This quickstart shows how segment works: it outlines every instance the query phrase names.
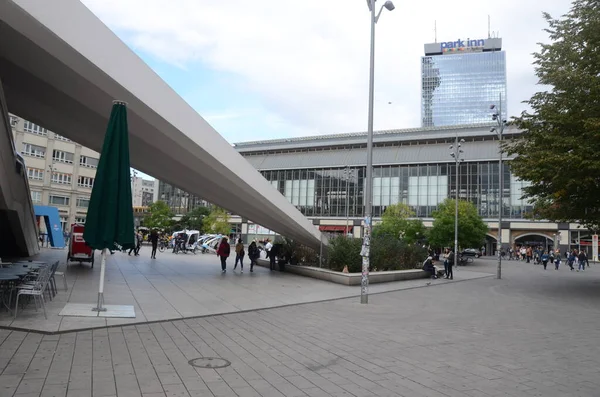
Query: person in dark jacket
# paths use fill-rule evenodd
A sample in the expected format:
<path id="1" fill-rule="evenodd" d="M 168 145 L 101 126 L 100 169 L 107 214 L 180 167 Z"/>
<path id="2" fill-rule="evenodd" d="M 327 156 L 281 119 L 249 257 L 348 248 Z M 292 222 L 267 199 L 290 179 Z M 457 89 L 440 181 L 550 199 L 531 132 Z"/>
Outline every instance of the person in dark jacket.
<path id="1" fill-rule="evenodd" d="M 253 272 L 253 268 L 256 263 L 257 260 L 260 256 L 260 251 L 255 241 L 253 241 L 248 248 L 248 256 L 250 260 L 250 272 Z"/>
<path id="2" fill-rule="evenodd" d="M 155 228 L 150 234 L 149 237 L 149 242 L 150 240 L 152 246 L 151 257 L 152 259 L 156 259 L 156 254 L 159 237 L 158 232 Z"/>
<path id="3" fill-rule="evenodd" d="M 430 273 L 432 279 L 437 279 L 436 271 L 434 265 L 433 266 L 433 261 L 431 256 L 429 256 L 426 260 L 423 265 L 423 270 Z"/>
<path id="4" fill-rule="evenodd" d="M 219 256 L 221 261 L 222 273 L 226 273 L 226 261 L 230 254 L 230 245 L 229 245 L 227 237 L 223 237 L 217 251 L 217 256 Z"/>
<path id="5" fill-rule="evenodd" d="M 447 274 L 445 278 L 448 279 L 453 279 L 453 269 L 455 258 L 455 254 L 453 249 L 451 249 L 448 255 L 447 262 L 448 260 L 447 270 Z"/>

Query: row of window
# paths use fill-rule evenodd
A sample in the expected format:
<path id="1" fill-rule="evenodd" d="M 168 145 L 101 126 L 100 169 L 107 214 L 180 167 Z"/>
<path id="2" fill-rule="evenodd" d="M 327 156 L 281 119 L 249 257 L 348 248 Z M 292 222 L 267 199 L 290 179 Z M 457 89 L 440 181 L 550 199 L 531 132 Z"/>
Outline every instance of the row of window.
<path id="1" fill-rule="evenodd" d="M 28 121 L 24 121 L 24 131 L 40 135 L 45 136 L 47 135 L 48 131 L 47 129 L 43 128 L 38 125 Z"/>
<path id="2" fill-rule="evenodd" d="M 51 177 L 51 183 L 70 185 L 72 182 L 72 174 L 56 172 L 52 172 Z M 39 180 L 43 181 L 44 177 L 44 170 L 35 168 L 27 168 L 27 174 L 29 179 L 35 180 Z M 94 184 L 95 178 L 82 176 L 79 176 L 77 183 L 79 187 L 92 188 Z"/>
<path id="3" fill-rule="evenodd" d="M 523 190 L 529 184 L 520 180 L 510 173 L 509 163 L 503 165 L 503 186 L 499 187 L 498 164 L 494 162 L 460 163 L 457 182 L 455 164 L 446 164 L 401 165 L 374 167 L 372 191 L 373 217 L 380 217 L 387 206 L 398 203 L 404 203 L 411 207 L 418 217 L 430 217 L 440 203 L 448 197 L 454 198 L 457 193 L 461 199 L 470 201 L 477 206 L 480 215 L 486 218 L 496 218 L 501 207 L 505 218 L 522 219 L 532 208 L 528 200 L 522 198 Z M 360 217 L 364 215 L 364 195 L 366 184 L 365 167 L 356 167 L 347 171 L 343 168 L 329 169 L 307 169 L 262 171 L 263 176 L 281 193 L 302 212 L 308 216 L 340 217 L 345 216 Z"/>
<path id="4" fill-rule="evenodd" d="M 32 144 L 28 143 L 23 143 L 23 147 L 22 154 L 29 156 L 41 158 L 45 158 L 46 153 L 46 149 L 45 147 Z M 53 150 L 52 156 L 53 162 L 60 162 L 69 164 L 73 164 L 74 160 L 74 153 L 58 150 Z M 97 168 L 99 159 L 94 158 L 87 156 L 81 155 L 79 158 L 79 162 L 80 166 L 91 168 Z"/>
<path id="5" fill-rule="evenodd" d="M 49 195 L 49 205 L 69 206 L 71 198 L 68 196 L 54 195 Z M 76 202 L 76 206 L 82 208 L 88 208 L 89 204 L 89 197 L 77 197 Z M 32 201 L 35 203 L 42 203 L 42 192 L 36 191 L 31 192 Z"/>

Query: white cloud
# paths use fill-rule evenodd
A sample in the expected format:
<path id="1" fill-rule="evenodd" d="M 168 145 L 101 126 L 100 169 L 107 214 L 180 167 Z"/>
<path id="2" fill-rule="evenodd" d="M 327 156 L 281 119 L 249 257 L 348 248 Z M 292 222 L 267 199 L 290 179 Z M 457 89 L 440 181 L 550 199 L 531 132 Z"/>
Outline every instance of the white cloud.
<path id="1" fill-rule="evenodd" d="M 365 130 L 367 121 L 369 18 L 365 0 L 296 0 L 255 2 L 244 0 L 84 0 L 85 4 L 132 47 L 169 63 L 188 70 L 199 64 L 237 76 L 248 92 L 261 97 L 261 106 L 269 110 L 264 119 L 271 129 L 278 126 L 292 134 L 303 133 L 315 134 Z M 499 30 L 508 59 L 509 113 L 517 115 L 525 107 L 520 103 L 536 91 L 531 53 L 537 50 L 536 41 L 547 41 L 541 12 L 546 11 L 557 16 L 567 11 L 569 4 L 564 0 L 533 1 L 505 0 L 501 4 L 476 0 L 434 0 L 423 2 L 396 0 L 396 10 L 383 15 L 377 27 L 376 62 L 376 100 L 375 129 L 414 127 L 420 124 L 420 58 L 423 54 L 423 44 L 434 40 L 434 23 L 437 19 L 438 40 L 443 41 L 469 37 L 487 37 L 487 15 L 492 13 L 492 30 Z M 237 114 L 238 110 L 223 108 L 222 114 Z"/>

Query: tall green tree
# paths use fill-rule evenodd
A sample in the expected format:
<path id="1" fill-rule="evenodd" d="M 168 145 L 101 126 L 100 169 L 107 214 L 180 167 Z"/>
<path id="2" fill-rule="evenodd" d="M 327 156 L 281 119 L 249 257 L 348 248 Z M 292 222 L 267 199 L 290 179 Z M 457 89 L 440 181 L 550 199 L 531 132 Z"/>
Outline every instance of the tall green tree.
<path id="1" fill-rule="evenodd" d="M 478 247 L 485 241 L 485 237 L 488 230 L 487 225 L 479 215 L 476 207 L 473 203 L 463 200 L 459 200 L 458 233 L 458 243 L 460 248 Z M 433 225 L 428 234 L 430 244 L 439 247 L 449 247 L 454 245 L 455 221 L 455 200 L 451 199 L 447 199 L 439 205 L 437 210 L 433 212 Z"/>
<path id="2" fill-rule="evenodd" d="M 170 228 L 171 224 L 171 220 L 174 215 L 165 201 L 156 201 L 149 206 L 149 210 L 150 214 L 145 218 L 144 223 L 145 226 L 151 229 L 155 228 L 160 229 L 166 229 Z"/>
<path id="3" fill-rule="evenodd" d="M 573 0 L 570 12 L 556 20 L 545 12 L 544 16 L 549 26 L 546 30 L 550 34 L 551 44 L 541 44 L 541 50 L 534 54 L 536 74 L 540 84 L 549 88 L 534 94 L 526 103 L 531 107 L 512 122 L 525 133 L 506 143 L 504 148 L 509 154 L 518 156 L 510 162 L 513 173 L 520 178 L 531 182 L 531 186 L 524 188 L 524 196 L 532 201 L 536 218 L 567 222 L 580 222 L 592 230 L 598 230 L 600 226 L 600 36 L 600 6 L 597 0 Z"/>
<path id="4" fill-rule="evenodd" d="M 409 244 L 415 243 L 424 237 L 425 233 L 425 228 L 421 220 L 417 219 L 408 219 L 415 216 L 415 214 L 408 205 L 402 203 L 399 203 L 388 206 L 382 215 L 382 222 L 374 228 L 373 234 L 376 236 L 383 235 L 393 236 L 403 240 Z"/>
<path id="5" fill-rule="evenodd" d="M 186 214 L 181 218 L 180 222 L 185 228 L 193 230 L 198 230 L 203 233 L 204 229 L 204 218 L 208 216 L 211 212 L 209 208 L 201 206 L 195 208 L 191 211 Z"/>
<path id="6" fill-rule="evenodd" d="M 217 234 L 229 235 L 231 227 L 229 223 L 229 214 L 223 209 L 219 207 L 213 207 L 210 213 L 204 220 L 205 225 L 208 231 Z"/>

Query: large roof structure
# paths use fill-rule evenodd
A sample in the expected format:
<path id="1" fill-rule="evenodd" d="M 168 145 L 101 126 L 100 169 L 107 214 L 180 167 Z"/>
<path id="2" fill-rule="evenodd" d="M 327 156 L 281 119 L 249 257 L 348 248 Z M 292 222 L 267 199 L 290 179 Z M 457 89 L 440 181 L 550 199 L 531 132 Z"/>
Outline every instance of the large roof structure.
<path id="1" fill-rule="evenodd" d="M 0 5 L 0 77 L 3 83 L 9 111 L 94 150 L 100 151 L 113 99 L 128 102 L 131 165 L 141 171 L 181 188 L 277 232 L 312 246 L 319 246 L 320 232 L 285 197 L 278 192 L 228 143 L 192 108 L 88 9 L 79 0 L 43 1 L 17 0 L 1 0 Z"/>

